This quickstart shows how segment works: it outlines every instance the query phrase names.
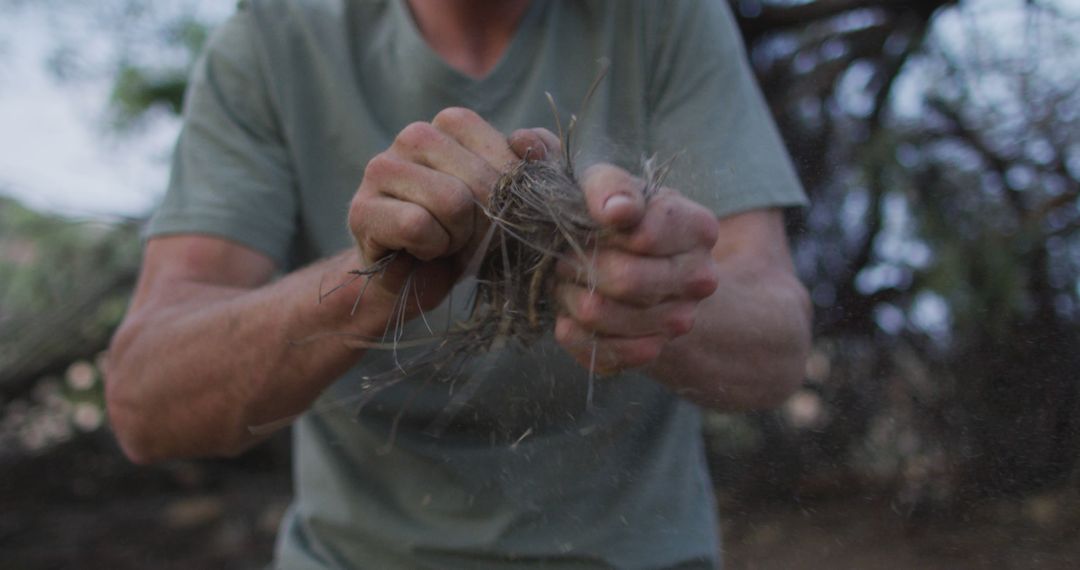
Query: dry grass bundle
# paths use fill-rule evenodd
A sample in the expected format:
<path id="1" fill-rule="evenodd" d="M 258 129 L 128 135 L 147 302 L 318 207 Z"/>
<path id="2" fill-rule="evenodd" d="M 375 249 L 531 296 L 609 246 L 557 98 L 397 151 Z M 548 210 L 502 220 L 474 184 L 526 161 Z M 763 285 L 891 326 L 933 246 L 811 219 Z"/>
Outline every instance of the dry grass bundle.
<path id="1" fill-rule="evenodd" d="M 413 284 L 407 282 L 399 296 L 396 323 L 389 348 L 395 351 L 396 369 L 366 378 L 360 408 L 381 390 L 412 374 L 424 374 L 423 382 L 414 389 L 423 389 L 431 380 L 456 383 L 465 365 L 514 344 L 523 350 L 552 330 L 558 310 L 552 291 L 556 264 L 563 259 L 576 264 L 590 283 L 594 250 L 606 231 L 589 215 L 585 195 L 576 178 L 569 142 L 577 118 L 572 118 L 566 133 L 559 132 L 564 151 L 560 157 L 532 160 L 528 157 L 509 168 L 491 191 L 488 205 L 480 206 L 490 225 L 465 275 L 476 277 L 477 285 L 469 304 L 468 318 L 441 335 L 431 334 L 440 341 L 430 350 L 404 363 L 396 359 L 396 349 L 410 342 L 400 338 L 404 309 L 409 301 Z M 473 369 L 478 373 L 467 379 L 428 431 L 440 434 L 464 404 L 470 400 L 484 375 L 485 362 Z M 646 201 L 659 189 L 670 167 L 670 161 L 660 164 L 652 159 L 642 160 L 645 180 L 642 190 Z M 593 373 L 590 369 L 587 405 L 591 405 Z"/>
<path id="2" fill-rule="evenodd" d="M 460 409 L 472 398 L 489 363 L 476 361 L 497 353 L 512 343 L 523 350 L 553 329 L 558 307 L 551 294 L 556 263 L 561 259 L 574 260 L 588 273 L 589 248 L 596 244 L 603 229 L 589 216 L 584 194 L 574 175 L 569 152 L 560 158 L 533 160 L 528 157 L 509 168 L 491 191 L 488 204 L 479 206 L 489 222 L 487 231 L 465 273 L 467 277 L 476 277 L 476 287 L 468 303 L 468 317 L 442 334 L 431 333 L 440 341 L 429 350 L 404 362 L 397 359 L 395 350 L 403 344 L 400 333 L 402 322 L 396 323 L 394 332 L 387 331 L 395 354 L 396 370 L 366 378 L 361 407 L 380 391 L 408 376 L 424 374 L 419 390 L 432 381 L 456 383 L 465 380 L 442 413 L 428 429 L 433 433 L 441 433 Z M 407 282 L 399 296 L 397 312 L 399 321 L 411 294 L 412 284 Z M 460 379 L 462 369 L 471 362 L 475 364 L 473 377 Z"/>
<path id="3" fill-rule="evenodd" d="M 478 284 L 475 308 L 469 326 L 483 326 L 484 321 L 492 320 L 500 323 L 495 333 L 508 335 L 526 344 L 550 328 L 554 319 L 554 308 L 548 292 L 555 265 L 560 258 L 571 257 L 579 261 L 587 259 L 585 248 L 594 243 L 600 228 L 588 214 L 584 196 L 570 169 L 557 161 L 525 161 L 516 165 L 502 177 L 494 189 L 485 212 L 495 232 L 477 272 Z"/>

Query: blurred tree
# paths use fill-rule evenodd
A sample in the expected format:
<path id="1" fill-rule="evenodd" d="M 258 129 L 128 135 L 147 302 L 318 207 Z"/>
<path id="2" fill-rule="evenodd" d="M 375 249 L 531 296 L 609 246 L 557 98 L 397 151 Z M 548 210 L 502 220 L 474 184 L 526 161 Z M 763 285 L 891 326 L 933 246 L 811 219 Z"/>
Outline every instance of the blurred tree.
<path id="1" fill-rule="evenodd" d="M 131 61 L 123 61 L 115 77 L 112 102 L 121 126 L 131 123 L 149 110 L 160 106 L 175 114 L 180 114 L 189 71 L 208 36 L 208 24 L 191 18 L 187 17 L 168 26 L 165 31 L 166 41 L 170 47 L 178 47 L 184 50 L 186 57 L 179 62 L 163 65 L 159 61 L 154 63 Z"/>
<path id="2" fill-rule="evenodd" d="M 1075 32 L 1078 21 L 1047 6 L 1030 5 L 1012 40 L 984 41 L 966 47 L 942 45 L 927 72 L 930 81 L 920 130 L 904 124 L 907 168 L 915 181 L 910 196 L 920 230 L 943 254 L 926 268 L 927 280 L 949 305 L 951 320 L 949 359 L 938 365 L 958 380 L 950 422 L 944 426 L 957 449 L 964 451 L 963 492 L 1023 492 L 1064 481 L 1076 467 L 1080 454 L 1080 384 L 1075 376 L 1080 369 L 1080 312 L 1076 302 L 1080 272 L 1080 70 L 1080 39 Z"/>
<path id="3" fill-rule="evenodd" d="M 895 322 L 883 329 L 880 311 L 891 307 L 894 321 L 897 307 L 911 291 L 915 275 L 910 263 L 892 265 L 881 271 L 883 237 L 904 228 L 896 216 L 894 157 L 895 133 L 888 127 L 896 86 L 913 56 L 921 53 L 937 14 L 957 4 L 952 1 L 894 2 L 887 0 L 842 0 L 793 3 L 743 0 L 733 2 L 753 64 L 813 205 L 809 209 L 789 215 L 797 265 L 810 290 L 815 307 L 815 332 L 828 370 L 813 377 L 807 387 L 819 418 L 799 428 L 782 413 L 757 414 L 750 419 L 764 438 L 749 456 L 721 462 L 735 485 L 746 485 L 746 492 L 789 498 L 807 479 L 848 469 L 851 457 L 866 438 L 874 419 L 886 409 L 885 387 L 890 355 L 897 341 Z M 916 251 L 920 244 L 913 236 L 895 236 Z"/>
<path id="4" fill-rule="evenodd" d="M 794 493 L 802 481 L 848 468 L 871 445 L 881 445 L 883 417 L 910 423 L 889 433 L 895 454 L 890 472 L 900 487 L 926 486 L 911 479 L 942 471 L 947 499 L 1010 492 L 1026 492 L 1067 480 L 1080 454 L 1077 389 L 1078 291 L 1080 244 L 1076 239 L 1080 140 L 1078 17 L 1063 4 L 1032 2 L 990 6 L 978 2 L 838 0 L 797 3 L 734 1 L 762 84 L 812 198 L 813 207 L 791 218 L 798 265 L 813 294 L 820 351 L 831 371 L 808 382 L 822 420 L 798 429 L 786 414 L 763 414 L 753 420 L 763 438 L 744 480 L 766 482 L 769 492 Z M 906 470 L 932 456 L 940 468 Z M 925 493 L 907 498 L 914 504 L 931 499 Z"/>
<path id="5" fill-rule="evenodd" d="M 0 401 L 25 396 L 39 379 L 64 371 L 72 361 L 91 358 L 103 349 L 122 314 L 137 270 L 140 221 L 129 220 L 118 223 L 82 222 L 32 212 L 6 199 L 0 202 L 0 335 Z M 179 113 L 188 72 L 201 48 L 212 20 L 224 16 L 224 10 L 208 8 L 209 1 L 187 0 L 160 5 L 134 0 L 108 0 L 92 3 L 57 0 L 29 3 L 18 0 L 0 0 L 5 11 L 34 10 L 36 16 L 52 25 L 54 43 L 48 65 L 56 77 L 77 87 L 80 82 L 106 79 L 113 84 L 109 110 L 104 110 L 117 130 L 133 129 L 148 112 L 159 109 L 172 114 Z"/>

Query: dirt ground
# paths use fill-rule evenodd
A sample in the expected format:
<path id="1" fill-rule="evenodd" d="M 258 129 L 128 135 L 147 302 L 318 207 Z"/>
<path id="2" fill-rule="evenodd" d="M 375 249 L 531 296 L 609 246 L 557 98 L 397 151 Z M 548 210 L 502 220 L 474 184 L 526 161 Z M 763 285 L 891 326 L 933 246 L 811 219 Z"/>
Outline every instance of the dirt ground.
<path id="1" fill-rule="evenodd" d="M 1022 569 L 1062 570 L 1080 568 L 1080 528 L 1047 520 L 1035 521 L 1024 504 L 1002 501 L 969 516 L 912 523 L 893 510 L 886 499 L 846 497 L 797 508 L 788 506 L 767 508 L 753 513 L 731 513 L 726 518 L 727 568 L 734 570 L 829 569 L 885 570 L 904 569 L 935 570 Z"/>
<path id="2" fill-rule="evenodd" d="M 281 455 L 262 451 L 232 462 L 180 462 L 161 467 L 137 467 L 127 462 L 116 449 L 108 435 L 66 443 L 63 450 L 11 464 L 0 462 L 0 570 L 85 569 L 89 570 L 182 569 L 262 569 L 270 562 L 274 535 L 290 493 L 289 470 Z"/>
<path id="3" fill-rule="evenodd" d="M 270 561 L 274 534 L 289 497 L 289 471 L 280 453 L 257 454 L 238 462 L 182 462 L 165 467 L 135 468 L 116 454 L 106 439 L 80 441 L 67 451 L 7 465 L 0 473 L 0 568 L 13 570 L 78 569 L 260 569 Z M 1080 567 L 1080 525 L 1073 524 L 1076 509 L 1048 496 L 1022 502 L 999 501 L 954 520 L 926 520 L 915 523 L 896 512 L 884 498 L 859 495 L 801 504 L 743 507 L 726 500 L 723 514 L 727 568 L 737 570 L 804 569 L 924 569 L 928 570 L 1003 569 L 1070 569 Z"/>

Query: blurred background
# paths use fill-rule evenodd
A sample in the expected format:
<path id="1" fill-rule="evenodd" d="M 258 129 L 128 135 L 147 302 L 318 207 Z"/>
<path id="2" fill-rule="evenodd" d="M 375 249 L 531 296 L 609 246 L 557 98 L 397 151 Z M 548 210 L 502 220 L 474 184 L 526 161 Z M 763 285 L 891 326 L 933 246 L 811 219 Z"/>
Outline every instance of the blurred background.
<path id="1" fill-rule="evenodd" d="M 706 436 L 721 506 L 729 568 L 1080 568 L 1080 42 L 1080 3 L 1075 0 L 819 0 L 799 2 L 733 1 L 752 62 L 814 205 L 788 215 L 798 268 L 814 301 L 816 342 L 803 389 L 776 413 L 708 416 Z M 141 224 L 162 194 L 187 73 L 209 31 L 229 14 L 233 4 L 219 1 L 0 0 L 0 446 L 0 568 L 259 568 L 268 562 L 277 522 L 289 500 L 289 443 L 280 437 L 237 460 L 178 462 L 140 469 L 127 463 L 112 440 L 104 413 L 99 361 L 127 302 L 139 261 Z"/>

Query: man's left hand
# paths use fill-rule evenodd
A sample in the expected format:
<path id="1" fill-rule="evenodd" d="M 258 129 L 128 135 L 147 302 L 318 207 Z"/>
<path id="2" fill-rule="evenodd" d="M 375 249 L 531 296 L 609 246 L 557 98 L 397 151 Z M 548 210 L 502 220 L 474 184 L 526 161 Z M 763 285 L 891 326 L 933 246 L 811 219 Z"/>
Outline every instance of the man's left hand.
<path id="1" fill-rule="evenodd" d="M 559 262 L 555 293 L 561 309 L 555 327 L 555 339 L 583 366 L 603 375 L 649 364 L 658 358 L 669 341 L 692 331 L 698 304 L 715 291 L 718 283 L 717 269 L 711 252 L 718 236 L 718 221 L 713 213 L 669 188 L 661 188 L 647 201 L 644 196 L 646 182 L 617 167 L 605 164 L 591 167 L 585 173 L 582 183 L 591 217 L 607 230 L 604 237 L 588 253 L 591 259 Z"/>

